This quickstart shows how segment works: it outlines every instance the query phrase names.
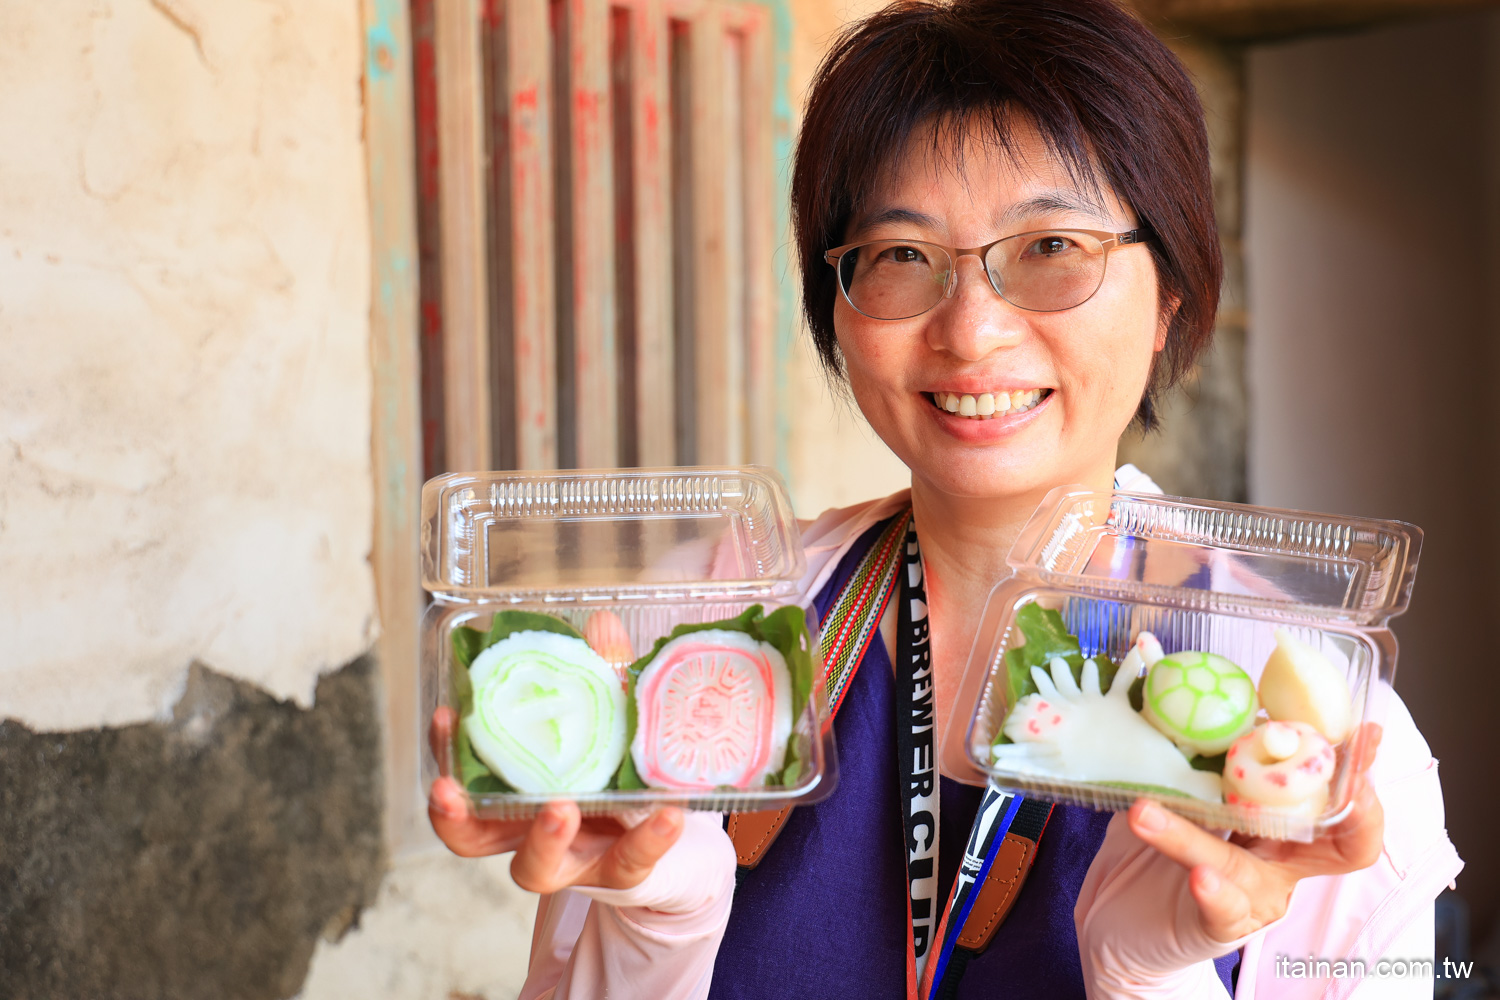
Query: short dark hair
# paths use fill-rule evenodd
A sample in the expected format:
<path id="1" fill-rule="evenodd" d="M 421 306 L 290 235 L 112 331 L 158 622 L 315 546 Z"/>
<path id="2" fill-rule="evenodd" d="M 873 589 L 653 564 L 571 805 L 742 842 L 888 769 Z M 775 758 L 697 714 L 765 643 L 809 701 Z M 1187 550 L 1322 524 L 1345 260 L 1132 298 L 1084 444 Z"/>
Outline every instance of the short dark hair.
<path id="1" fill-rule="evenodd" d="M 1181 63 L 1149 29 L 1110 0 L 902 0 L 843 30 L 813 79 L 795 155 L 791 193 L 795 237 L 802 270 L 804 308 L 820 358 L 832 376 L 843 375 L 833 324 L 836 274 L 822 256 L 843 241 L 851 217 L 895 156 L 925 123 L 937 123 L 959 150 L 971 125 L 986 125 L 1001 146 L 1010 146 L 1009 123 L 1018 115 L 1034 124 L 1048 147 L 1077 178 L 1096 186 L 1101 178 L 1157 235 L 1151 246 L 1164 299 L 1179 302 L 1136 417 L 1148 431 L 1156 425 L 1156 397 L 1183 377 L 1212 336 L 1223 270 L 1214 212 L 1207 137 L 1199 95 Z"/>

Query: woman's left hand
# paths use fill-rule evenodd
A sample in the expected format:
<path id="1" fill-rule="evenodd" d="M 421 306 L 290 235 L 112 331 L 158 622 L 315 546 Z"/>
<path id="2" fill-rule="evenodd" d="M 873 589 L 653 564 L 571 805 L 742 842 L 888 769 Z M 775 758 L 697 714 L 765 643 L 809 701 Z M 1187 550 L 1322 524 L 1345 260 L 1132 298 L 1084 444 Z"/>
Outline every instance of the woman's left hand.
<path id="1" fill-rule="evenodd" d="M 1380 743 L 1381 727 L 1367 722 L 1350 744 L 1355 785 L 1354 805 L 1348 816 L 1328 833 L 1308 843 L 1237 836 L 1226 841 L 1147 800 L 1138 800 L 1129 811 L 1129 827 L 1139 839 L 1188 870 L 1192 896 L 1197 904 L 1204 932 L 1215 941 L 1230 942 L 1255 932 L 1284 915 L 1296 882 L 1305 877 L 1342 874 L 1366 868 L 1377 860 L 1382 849 L 1384 828 L 1382 807 L 1369 782 L 1367 773 Z"/>
<path id="2" fill-rule="evenodd" d="M 1309 844 L 1236 836 L 1225 840 L 1147 800 L 1138 800 L 1126 816 L 1116 816 L 1080 890 L 1075 915 L 1081 959 L 1089 998 L 1195 997 L 1223 991 L 1210 960 L 1238 949 L 1244 939 L 1284 916 L 1299 879 L 1352 872 L 1373 865 L 1383 848 L 1384 814 L 1367 776 L 1382 734 L 1379 726 L 1366 724 L 1348 746 L 1354 775 L 1353 807 L 1344 821 Z"/>

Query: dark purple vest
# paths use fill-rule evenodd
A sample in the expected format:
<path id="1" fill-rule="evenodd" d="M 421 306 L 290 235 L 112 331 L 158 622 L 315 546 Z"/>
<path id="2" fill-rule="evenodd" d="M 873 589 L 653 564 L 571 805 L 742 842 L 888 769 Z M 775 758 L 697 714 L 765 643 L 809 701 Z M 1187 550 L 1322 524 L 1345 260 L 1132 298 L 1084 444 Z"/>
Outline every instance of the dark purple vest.
<path id="1" fill-rule="evenodd" d="M 758 867 L 743 874 L 714 971 L 710 1000 L 905 1000 L 906 858 L 898 809 L 893 672 L 887 650 L 877 636 L 866 652 L 834 724 L 840 779 L 833 796 L 819 804 L 794 810 L 781 833 Z M 1072 912 L 1084 876 L 1103 838 L 1110 814 L 1060 805 L 1053 811 L 1025 886 L 988 949 L 969 963 L 957 993 L 958 1000 L 998 1000 L 1002 998 L 1085 998 Z M 982 791 L 943 778 L 939 873 L 941 899 L 947 900 Z M 820 620 L 884 527 L 884 522 L 867 531 L 841 561 L 828 585 L 815 598 Z M 1217 961 L 1228 990 L 1237 952 Z"/>

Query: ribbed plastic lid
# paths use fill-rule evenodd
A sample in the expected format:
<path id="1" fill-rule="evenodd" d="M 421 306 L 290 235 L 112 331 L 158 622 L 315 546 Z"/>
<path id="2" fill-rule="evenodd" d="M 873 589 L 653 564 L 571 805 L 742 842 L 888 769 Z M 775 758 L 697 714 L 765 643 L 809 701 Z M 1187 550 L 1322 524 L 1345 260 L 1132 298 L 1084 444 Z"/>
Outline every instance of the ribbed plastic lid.
<path id="1" fill-rule="evenodd" d="M 752 467 L 448 474 L 430 480 L 423 488 L 421 557 L 424 587 L 439 597 L 472 601 L 738 598 L 792 593 L 806 568 L 799 533 L 784 484 L 772 470 Z"/>
<path id="2" fill-rule="evenodd" d="M 1132 600 L 1145 599 L 1210 610 L 1271 613 L 1290 619 L 1323 619 L 1376 626 L 1407 608 L 1422 541 L 1422 530 L 1405 522 L 1341 516 L 1128 492 L 1085 492 L 1075 487 L 1052 490 L 1019 536 L 1007 560 L 1018 575 L 1100 596 Z"/>

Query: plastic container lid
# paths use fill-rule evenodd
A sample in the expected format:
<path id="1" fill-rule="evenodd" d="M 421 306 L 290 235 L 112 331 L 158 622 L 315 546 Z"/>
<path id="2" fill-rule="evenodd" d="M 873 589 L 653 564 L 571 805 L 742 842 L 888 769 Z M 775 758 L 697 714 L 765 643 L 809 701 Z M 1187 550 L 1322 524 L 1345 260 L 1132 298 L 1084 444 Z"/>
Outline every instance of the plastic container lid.
<path id="1" fill-rule="evenodd" d="M 1061 487 L 1050 492 L 1018 537 L 1007 560 L 1017 575 L 1102 596 L 1162 601 L 1213 610 L 1300 621 L 1379 625 L 1407 609 L 1422 538 L 1421 528 L 1402 522 L 1330 515 L 1128 492 L 1087 492 Z"/>
<path id="2" fill-rule="evenodd" d="M 1169 652 L 1193 649 L 1227 655 L 1256 678 L 1274 644 L 1274 627 L 1280 626 L 1324 651 L 1350 684 L 1354 725 L 1373 720 L 1378 684 L 1393 677 L 1397 644 L 1386 622 L 1407 608 L 1423 536 L 1420 529 L 1400 522 L 1336 516 L 1127 492 L 1093 492 L 1067 488 L 1051 491 L 1017 539 L 1008 560 L 1015 573 L 994 588 L 987 603 L 955 705 L 973 707 L 968 724 L 950 726 L 943 741 L 942 772 L 970 783 L 992 781 L 1045 799 L 1109 809 L 1126 809 L 1141 790 L 1006 769 L 990 755 L 1008 711 L 1005 655 L 1027 641 L 1017 625 L 1017 613 L 1031 602 L 1059 611 L 1085 657 L 1104 654 L 1118 663 L 1141 629 L 1153 631 Z M 1202 825 L 1304 841 L 1341 820 L 1351 806 L 1353 782 L 1341 754 L 1325 811 L 1315 817 L 1147 794 Z"/>
<path id="3" fill-rule="evenodd" d="M 476 601 L 529 601 L 673 600 L 736 597 L 753 598 L 793 594 L 806 566 L 788 496 L 778 476 L 768 468 L 744 467 L 733 469 L 663 469 L 451 474 L 432 479 L 423 487 L 421 555 L 424 587 L 440 599 Z"/>

